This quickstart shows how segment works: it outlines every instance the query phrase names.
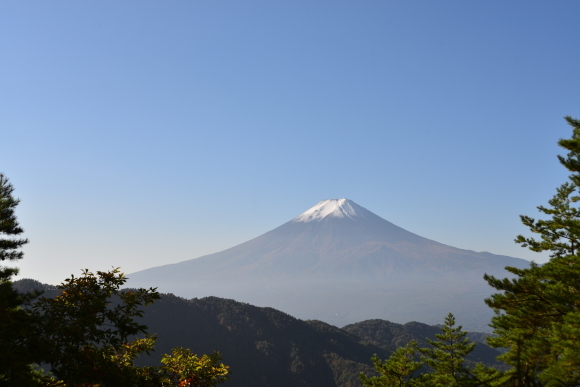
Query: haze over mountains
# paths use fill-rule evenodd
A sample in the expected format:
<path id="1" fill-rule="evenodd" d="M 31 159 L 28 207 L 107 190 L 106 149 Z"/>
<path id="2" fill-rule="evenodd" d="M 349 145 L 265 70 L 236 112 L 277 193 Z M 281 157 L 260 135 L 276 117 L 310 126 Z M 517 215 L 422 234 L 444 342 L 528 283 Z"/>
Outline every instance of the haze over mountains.
<path id="1" fill-rule="evenodd" d="M 493 292 L 482 277 L 485 272 L 505 278 L 504 266 L 527 267 L 530 262 L 521 259 L 455 248 L 422 237 L 400 228 L 348 199 L 323 200 L 297 217 L 275 229 L 249 241 L 220 252 L 174 264 L 156 267 L 130 274 L 129 286 L 157 286 L 161 292 L 170 292 L 185 297 L 219 296 L 262 306 L 270 306 L 304 319 L 318 319 L 340 326 L 368 319 L 378 318 L 401 323 L 417 321 L 433 324 L 440 323 L 448 312 L 454 312 L 460 324 L 471 330 L 486 330 L 492 313 L 482 300 Z"/>

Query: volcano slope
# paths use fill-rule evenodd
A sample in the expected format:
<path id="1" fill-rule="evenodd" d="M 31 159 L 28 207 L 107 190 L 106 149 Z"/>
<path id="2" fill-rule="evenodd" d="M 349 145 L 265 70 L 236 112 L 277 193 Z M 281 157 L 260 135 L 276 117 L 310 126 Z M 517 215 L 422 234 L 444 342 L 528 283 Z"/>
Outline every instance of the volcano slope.
<path id="1" fill-rule="evenodd" d="M 484 273 L 502 277 L 508 276 L 504 266 L 529 267 L 527 260 L 455 248 L 419 236 L 395 225 L 348 199 L 332 199 L 322 201 L 290 221 L 254 239 L 220 252 L 174 264 L 160 266 L 129 274 L 129 286 L 158 286 L 160 291 L 173 293 L 186 298 L 212 296 L 230 298 L 256 305 L 273 307 L 302 319 L 316 319 L 340 326 L 368 319 L 383 319 L 395 322 L 419 321 L 429 324 L 440 323 L 448 312 L 452 312 L 467 330 L 488 331 L 487 325 L 492 314 L 483 301 L 493 291 L 482 278 Z"/>

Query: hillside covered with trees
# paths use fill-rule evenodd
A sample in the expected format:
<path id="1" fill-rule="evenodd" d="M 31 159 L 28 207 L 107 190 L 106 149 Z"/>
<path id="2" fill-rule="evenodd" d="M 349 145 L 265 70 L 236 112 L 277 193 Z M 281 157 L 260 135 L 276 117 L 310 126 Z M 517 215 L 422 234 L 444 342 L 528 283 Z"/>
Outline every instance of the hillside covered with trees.
<path id="1" fill-rule="evenodd" d="M 169 294 L 161 294 L 161 298 L 144 309 L 145 313 L 138 321 L 148 327 L 148 332 L 157 336 L 155 349 L 150 356 L 142 355 L 135 362 L 141 366 L 156 365 L 163 355 L 178 345 L 189 348 L 196 353 L 211 353 L 218 350 L 232 371 L 227 386 L 343 386 L 362 386 L 359 377 L 359 372 L 372 373 L 371 357 L 375 354 L 382 357 L 388 356 L 397 348 L 414 340 L 427 347 L 431 347 L 425 338 L 432 337 L 439 332 L 439 328 L 416 322 L 397 324 L 382 320 L 371 320 L 349 325 L 341 329 L 318 320 L 300 320 L 280 311 L 216 297 L 186 299 Z M 501 366 L 495 359 L 499 352 L 479 342 L 467 359 L 468 364 L 483 362 L 487 365 Z M 15 282 L 15 287 L 20 290 L 46 289 L 45 295 L 57 296 L 59 291 L 29 279 Z"/>

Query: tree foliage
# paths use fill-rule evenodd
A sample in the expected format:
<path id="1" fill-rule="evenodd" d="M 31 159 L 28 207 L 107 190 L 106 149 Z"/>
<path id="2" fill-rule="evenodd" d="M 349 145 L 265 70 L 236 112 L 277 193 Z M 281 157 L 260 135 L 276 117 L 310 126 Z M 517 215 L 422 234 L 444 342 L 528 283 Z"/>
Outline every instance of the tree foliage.
<path id="1" fill-rule="evenodd" d="M 163 386 L 196 387 L 212 387 L 224 382 L 228 379 L 229 371 L 228 367 L 221 363 L 221 355 L 217 352 L 199 357 L 189 350 L 178 347 L 174 349 L 171 355 L 166 354 L 161 361 L 164 365 L 161 370 L 163 377 Z"/>
<path id="2" fill-rule="evenodd" d="M 227 380 L 230 368 L 222 364 L 218 353 L 199 357 L 188 350 L 178 348 L 164 358 L 164 364 L 157 367 L 136 367 L 134 362 L 138 355 L 153 351 L 155 340 L 154 336 L 136 337 L 147 333 L 147 326 L 136 322 L 136 318 L 143 317 L 143 307 L 161 298 L 155 288 L 123 291 L 119 288 L 128 280 L 119 269 L 94 274 L 85 269 L 80 277 L 71 277 L 58 287 L 60 294 L 53 298 L 42 297 L 30 303 L 39 296 L 39 292 L 24 294 L 15 291 L 11 279 L 19 270 L 0 265 L 0 386 L 89 387 L 140 387 L 181 386 L 212 387 Z M 27 239 L 15 238 L 23 232 L 13 211 L 20 201 L 12 196 L 14 189 L 5 176 L 0 173 L 0 262 L 23 259 L 22 246 L 27 243 Z M 46 373 L 37 366 L 41 364 L 49 366 L 50 372 Z"/>
<path id="3" fill-rule="evenodd" d="M 230 369 L 222 363 L 218 353 L 199 357 L 188 350 L 177 347 L 172 355 L 166 355 L 161 366 L 136 367 L 134 360 L 142 353 L 149 354 L 154 348 L 156 337 L 133 338 L 136 334 L 147 334 L 147 327 L 134 320 L 143 316 L 142 308 L 160 298 L 155 288 L 124 291 L 119 288 L 128 280 L 118 268 L 107 272 L 98 271 L 96 275 L 85 269 L 79 277 L 73 276 L 57 287 L 62 291 L 56 298 L 41 298 L 32 305 L 31 312 L 39 317 L 36 331 L 41 339 L 39 349 L 43 360 L 50 368 L 50 377 L 45 377 L 41 386 L 93 386 L 120 387 L 131 386 L 154 387 L 166 386 L 193 387 L 212 387 L 228 379 Z"/>
<path id="4" fill-rule="evenodd" d="M 473 369 L 467 368 L 464 364 L 465 357 L 474 349 L 475 343 L 470 342 L 461 326 L 455 327 L 455 318 L 450 312 L 445 319 L 440 334 L 435 334 L 435 340 L 427 339 L 433 348 L 418 348 L 417 343 L 413 341 L 403 347 L 396 349 L 390 357 L 383 362 L 376 356 L 372 358 L 375 370 L 380 375 L 370 377 L 361 373 L 360 378 L 364 386 L 369 387 L 427 387 L 446 386 L 453 387 L 476 386 L 497 386 L 502 380 L 501 373 L 480 363 L 476 364 Z M 418 357 L 419 352 L 422 356 Z"/>
<path id="5" fill-rule="evenodd" d="M 371 358 L 376 372 L 381 375 L 370 377 L 361 372 L 360 379 L 364 386 L 371 387 L 379 387 L 396 386 L 400 387 L 409 386 L 419 386 L 418 380 L 412 376 L 424 363 L 416 360 L 416 354 L 418 349 L 416 341 L 412 341 L 405 346 L 397 348 L 389 358 L 383 362 L 380 358 L 376 355 Z"/>
<path id="6" fill-rule="evenodd" d="M 20 307 L 38 294 L 21 294 L 15 291 L 12 286 L 12 277 L 18 273 L 18 268 L 3 266 L 5 261 L 15 261 L 23 258 L 23 253 L 20 249 L 29 240 L 17 237 L 24 232 L 19 224 L 14 210 L 20 201 L 13 196 L 14 188 L 4 174 L 0 173 L 0 385 L 11 383 L 18 385 L 26 385 L 34 382 L 37 378 L 37 373 L 33 372 L 30 364 L 39 361 L 38 355 L 31 350 L 30 343 L 33 333 L 31 329 L 35 318 Z"/>
<path id="7" fill-rule="evenodd" d="M 20 203 L 20 199 L 14 198 L 13 194 L 14 188 L 4 174 L 0 173 L 0 257 L 0 261 L 11 260 L 18 260 L 23 258 L 23 252 L 19 250 L 24 244 L 28 243 L 28 239 L 14 238 L 14 237 L 23 233 L 23 229 L 20 227 L 15 214 L 15 208 Z"/>
<path id="8" fill-rule="evenodd" d="M 139 353 L 148 352 L 153 348 L 154 340 L 150 338 L 133 341 L 128 339 L 138 334 L 145 334 L 147 327 L 133 320 L 143 315 L 141 307 L 149 304 L 160 297 L 154 289 L 142 289 L 128 292 L 120 291 L 120 287 L 125 283 L 126 277 L 117 268 L 107 272 L 99 272 L 95 275 L 87 270 L 83 271 L 80 277 L 71 277 L 58 287 L 61 291 L 60 295 L 54 298 L 41 298 L 32 305 L 32 312 L 40 317 L 37 331 L 42 340 L 39 350 L 43 356 L 43 361 L 51 367 L 51 371 L 57 380 L 65 380 L 68 384 L 79 385 L 86 384 L 112 386 L 128 386 L 139 379 L 139 373 L 132 365 L 132 361 Z"/>
<path id="9" fill-rule="evenodd" d="M 580 245 L 580 210 L 578 206 L 580 183 L 580 120 L 565 117 L 573 129 L 572 138 L 560 140 L 558 144 L 569 151 L 566 157 L 559 156 L 560 161 L 571 173 L 569 181 L 560 186 L 547 207 L 539 206 L 538 210 L 546 215 L 546 219 L 534 219 L 528 216 L 521 216 L 522 222 L 534 233 L 539 234 L 539 239 L 518 235 L 516 242 L 536 252 L 550 251 L 550 261 L 543 265 L 532 263 L 529 268 L 521 269 L 511 267 L 505 268 L 516 276 L 512 279 L 499 279 L 492 276 L 484 276 L 490 285 L 500 291 L 485 301 L 497 312 L 491 324 L 497 337 L 488 339 L 490 345 L 510 349 L 499 358 L 514 369 L 509 373 L 511 386 L 574 386 L 580 384 L 580 348 L 577 343 L 580 338 L 580 257 L 577 252 Z"/>
<path id="10" fill-rule="evenodd" d="M 471 352 L 475 348 L 475 343 L 470 343 L 469 339 L 465 337 L 467 333 L 463 331 L 461 326 L 455 327 L 455 318 L 450 312 L 445 318 L 441 333 L 436 335 L 436 340 L 426 339 L 434 348 L 425 348 L 420 350 L 423 362 L 434 371 L 423 375 L 423 378 L 428 385 L 440 385 L 457 386 L 466 384 L 465 382 L 474 379 L 469 371 L 464 365 L 465 356 Z"/>

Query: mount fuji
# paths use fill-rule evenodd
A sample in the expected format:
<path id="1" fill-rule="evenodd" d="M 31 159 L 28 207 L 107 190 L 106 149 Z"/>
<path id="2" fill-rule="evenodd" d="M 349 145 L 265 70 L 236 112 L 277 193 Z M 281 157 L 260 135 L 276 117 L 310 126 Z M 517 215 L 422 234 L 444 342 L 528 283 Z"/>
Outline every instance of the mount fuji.
<path id="1" fill-rule="evenodd" d="M 128 275 L 130 286 L 157 286 L 161 292 L 171 292 L 184 297 L 220 296 L 262 306 L 271 306 L 300 318 L 322 320 L 335 325 L 343 325 L 373 318 L 379 318 L 402 323 L 414 320 L 432 324 L 440 323 L 448 312 L 454 313 L 460 324 L 471 330 L 488 330 L 487 325 L 493 313 L 482 300 L 494 292 L 481 277 L 485 273 L 506 277 L 505 265 L 523 268 L 530 265 L 526 260 L 488 253 L 459 249 L 427 239 L 400 228 L 352 201 L 344 198 L 322 201 L 290 221 L 254 239 L 220 252 L 174 264 L 155 267 Z"/>

